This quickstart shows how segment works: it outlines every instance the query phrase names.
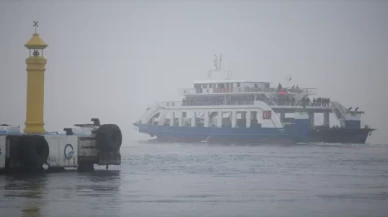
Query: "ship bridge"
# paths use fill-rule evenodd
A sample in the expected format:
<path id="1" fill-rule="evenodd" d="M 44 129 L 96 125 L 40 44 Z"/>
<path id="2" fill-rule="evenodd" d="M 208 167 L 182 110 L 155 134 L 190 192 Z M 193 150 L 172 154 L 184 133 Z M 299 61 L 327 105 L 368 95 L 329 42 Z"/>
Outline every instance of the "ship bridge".
<path id="1" fill-rule="evenodd" d="M 256 81 L 232 80 L 206 80 L 204 81 L 200 81 L 194 82 L 194 88 L 185 89 L 181 89 L 181 93 L 184 97 L 182 101 L 184 106 L 207 105 L 252 105 L 254 101 L 262 101 L 271 106 L 285 106 L 283 105 L 301 106 L 306 104 L 305 100 L 311 95 L 315 95 L 315 88 L 299 88 L 298 86 L 284 89 L 280 83 L 277 88 L 271 87 L 270 82 Z M 291 107 L 278 107 L 287 110 L 293 109 Z"/>
<path id="2" fill-rule="evenodd" d="M 284 87 L 279 83 L 277 87 L 271 86 L 271 82 L 246 80 L 232 80 L 231 77 L 232 71 L 227 71 L 221 70 L 222 55 L 219 56 L 215 55 L 214 64 L 214 69 L 209 70 L 207 80 L 197 81 L 193 82 L 193 88 L 186 88 L 180 89 L 180 94 L 184 96 L 184 105 L 203 104 L 203 103 L 210 104 L 225 105 L 242 104 L 251 105 L 255 101 L 263 101 L 271 106 L 276 105 L 280 105 L 276 102 L 282 102 L 279 104 L 290 104 L 297 105 L 305 98 L 311 95 L 316 95 L 316 88 L 300 88 L 298 85 L 290 87 Z M 213 76 L 219 77 L 214 80 Z"/>

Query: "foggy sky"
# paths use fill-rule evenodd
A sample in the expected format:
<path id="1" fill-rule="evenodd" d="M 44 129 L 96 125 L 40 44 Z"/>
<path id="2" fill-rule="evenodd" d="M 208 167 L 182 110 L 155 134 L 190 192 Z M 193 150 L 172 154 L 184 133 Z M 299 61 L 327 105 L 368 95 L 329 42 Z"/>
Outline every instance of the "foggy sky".
<path id="1" fill-rule="evenodd" d="M 385 88 L 388 64 L 388 1 L 189 1 L 2 1 L 0 3 L 0 91 L 1 95 L 0 122 L 19 125 L 24 129 L 26 92 L 26 73 L 25 59 L 29 52 L 24 46 L 34 32 L 32 20 L 38 20 L 40 25 L 38 31 L 45 42 L 50 45 L 43 52 L 48 61 L 45 80 L 45 127 L 47 131 L 57 131 L 77 123 L 88 123 L 92 117 L 99 117 L 102 123 L 115 123 L 122 127 L 125 145 L 142 137 L 132 126 L 148 106 L 157 101 L 180 100 L 178 88 L 192 87 L 192 81 L 206 79 L 207 70 L 213 68 L 213 55 L 223 53 L 223 68 L 234 71 L 232 79 L 244 79 L 275 82 L 284 82 L 286 76 L 292 76 L 292 85 L 303 87 L 316 87 L 320 96 L 339 101 L 348 107 L 357 107 L 366 112 L 362 122 L 379 129 L 366 142 L 388 144 L 387 116 L 388 106 Z"/>

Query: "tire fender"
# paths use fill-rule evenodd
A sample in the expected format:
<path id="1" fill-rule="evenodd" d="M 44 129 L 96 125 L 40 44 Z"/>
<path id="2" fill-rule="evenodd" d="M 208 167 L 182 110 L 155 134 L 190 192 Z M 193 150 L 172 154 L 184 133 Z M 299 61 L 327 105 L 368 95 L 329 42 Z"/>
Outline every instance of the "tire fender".
<path id="1" fill-rule="evenodd" d="M 24 166 L 27 167 L 41 168 L 43 164 L 47 162 L 49 154 L 49 147 L 48 143 L 44 137 L 45 136 L 35 135 L 27 135 L 21 137 L 17 144 L 18 149 L 18 153 L 20 161 L 23 162 Z"/>
<path id="2" fill-rule="evenodd" d="M 120 129 L 117 125 L 113 124 L 105 124 L 100 127 L 99 127 L 96 133 L 96 144 L 98 148 L 102 151 L 106 151 L 108 152 L 112 151 L 116 151 L 121 147 L 122 141 L 122 134 Z"/>

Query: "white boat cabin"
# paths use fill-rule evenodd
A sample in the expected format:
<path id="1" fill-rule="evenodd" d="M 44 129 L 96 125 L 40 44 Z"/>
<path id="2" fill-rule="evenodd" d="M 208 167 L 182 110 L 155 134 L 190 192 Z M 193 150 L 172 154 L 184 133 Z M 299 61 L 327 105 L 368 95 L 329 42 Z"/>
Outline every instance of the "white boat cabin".
<path id="1" fill-rule="evenodd" d="M 255 127 L 272 128 L 283 128 L 280 118 L 271 108 L 268 104 L 256 100 L 253 105 L 230 105 L 219 107 L 221 106 L 190 106 L 192 107 L 184 106 L 179 102 L 167 102 L 159 103 L 155 106 L 149 109 L 138 122 L 138 124 L 144 124 L 164 126 L 185 127 L 206 127 L 229 128 L 251 128 Z"/>

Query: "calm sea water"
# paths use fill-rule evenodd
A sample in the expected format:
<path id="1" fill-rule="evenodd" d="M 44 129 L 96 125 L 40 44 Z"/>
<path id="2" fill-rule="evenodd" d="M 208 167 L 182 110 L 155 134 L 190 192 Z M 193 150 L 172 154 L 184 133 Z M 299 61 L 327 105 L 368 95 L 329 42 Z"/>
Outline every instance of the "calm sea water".
<path id="1" fill-rule="evenodd" d="M 42 176 L 0 176 L 0 216 L 80 216 L 84 217 L 113 216 L 196 216 L 280 216 L 314 216 L 363 217 L 388 216 L 388 145 L 343 145 L 339 144 L 279 145 L 265 145 L 255 146 L 233 145 L 226 146 L 202 144 L 158 144 L 147 142 L 135 142 L 122 148 L 122 166 L 112 167 L 107 171 L 102 167 L 91 173 L 66 172 L 49 174 Z"/>

